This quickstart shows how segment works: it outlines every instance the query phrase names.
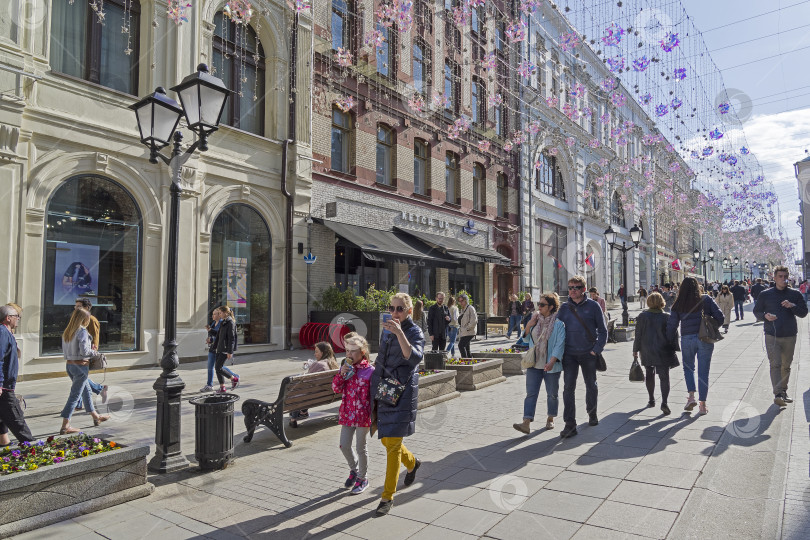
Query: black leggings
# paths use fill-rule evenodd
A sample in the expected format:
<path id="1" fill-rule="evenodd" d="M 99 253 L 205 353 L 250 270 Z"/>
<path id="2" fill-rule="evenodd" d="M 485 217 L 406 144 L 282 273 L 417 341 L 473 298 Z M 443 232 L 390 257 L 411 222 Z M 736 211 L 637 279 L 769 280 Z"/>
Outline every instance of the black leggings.
<path id="1" fill-rule="evenodd" d="M 663 367 L 645 367 L 646 373 L 645 382 L 649 395 L 650 401 L 654 401 L 655 379 L 655 374 L 657 373 L 660 380 L 660 384 L 662 397 L 662 404 L 667 404 L 667 401 L 670 390 L 669 368 Z"/>
<path id="2" fill-rule="evenodd" d="M 459 339 L 458 345 L 460 356 L 463 358 L 471 358 L 470 344 L 474 336 L 464 336 Z"/>
<path id="3" fill-rule="evenodd" d="M 222 369 L 224 365 L 227 360 L 227 354 L 223 353 L 218 353 L 216 357 L 215 366 L 215 370 L 218 381 L 221 387 L 224 383 L 224 378 L 232 379 L 229 373 Z"/>

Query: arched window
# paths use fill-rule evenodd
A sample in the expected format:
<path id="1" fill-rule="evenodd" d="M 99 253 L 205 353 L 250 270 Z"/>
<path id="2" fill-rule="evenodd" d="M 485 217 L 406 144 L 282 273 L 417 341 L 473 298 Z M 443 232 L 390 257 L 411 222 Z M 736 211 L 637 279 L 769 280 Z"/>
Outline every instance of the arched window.
<path id="1" fill-rule="evenodd" d="M 216 27 L 213 40 L 213 67 L 228 89 L 235 91 L 226 102 L 221 123 L 258 135 L 264 135 L 265 85 L 265 55 L 254 30 L 250 26 L 238 25 L 226 18 L 220 12 L 215 15 Z"/>
<path id="2" fill-rule="evenodd" d="M 139 51 L 140 5 L 138 0 L 108 0 L 103 4 L 104 20 L 100 22 L 97 14 L 91 9 L 88 2 L 69 2 L 65 0 L 55 0 L 52 5 L 52 15 L 50 43 L 50 65 L 54 71 L 73 76 L 132 95 L 138 95 L 138 69 Z"/>
<path id="3" fill-rule="evenodd" d="M 376 156 L 376 182 L 385 185 L 392 186 L 394 181 L 394 150 L 395 138 L 392 129 L 382 124 L 378 124 L 377 131 Z"/>
<path id="4" fill-rule="evenodd" d="M 546 153 L 541 153 L 541 167 L 536 170 L 536 186 L 542 193 L 550 195 L 563 201 L 566 201 L 566 196 L 562 174 L 557 164 L 557 158 Z"/>
<path id="5" fill-rule="evenodd" d="M 483 165 L 476 163 L 473 168 L 473 209 L 479 211 L 484 211 L 486 203 L 486 174 Z"/>
<path id="6" fill-rule="evenodd" d="M 87 175 L 74 177 L 65 181 L 52 197 L 48 205 L 46 219 L 44 289 L 41 338 L 42 355 L 62 354 L 61 335 L 71 315 L 77 298 L 85 297 L 91 300 L 93 307 L 91 312 L 100 322 L 99 350 L 104 351 L 129 351 L 138 349 L 140 290 L 141 213 L 131 195 L 116 182 L 100 176 Z"/>
<path id="7" fill-rule="evenodd" d="M 272 242 L 267 225 L 258 212 L 246 204 L 234 204 L 225 208 L 217 218 L 212 229 L 210 254 L 209 315 L 217 306 L 226 305 L 234 312 L 239 344 L 270 343 L 271 318 L 270 314 Z"/>
<path id="8" fill-rule="evenodd" d="M 626 228 L 626 224 L 625 215 L 622 202 L 618 193 L 619 192 L 614 192 L 611 203 L 611 223 Z"/>

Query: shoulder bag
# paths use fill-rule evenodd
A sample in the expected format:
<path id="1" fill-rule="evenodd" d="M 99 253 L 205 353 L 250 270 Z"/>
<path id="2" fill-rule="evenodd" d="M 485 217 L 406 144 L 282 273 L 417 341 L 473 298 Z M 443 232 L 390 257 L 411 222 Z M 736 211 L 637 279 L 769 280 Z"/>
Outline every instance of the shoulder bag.
<path id="1" fill-rule="evenodd" d="M 588 334 L 590 339 L 592 340 L 595 345 L 596 339 L 591 330 L 587 327 L 575 308 L 569 305 L 569 307 L 582 326 Z M 599 352 L 596 356 L 596 370 L 602 372 L 608 371 L 605 360 L 602 354 Z"/>
<path id="2" fill-rule="evenodd" d="M 382 377 L 379 382 L 375 392 L 374 399 L 392 406 L 396 406 L 405 389 L 405 385 L 401 383 L 392 377 Z"/>
<path id="3" fill-rule="evenodd" d="M 523 369 L 527 369 L 535 367 L 536 363 L 536 344 L 534 344 L 530 333 L 527 337 L 530 343 L 529 348 L 523 356 L 521 360 L 521 366 Z"/>
<path id="4" fill-rule="evenodd" d="M 95 356 L 89 358 L 89 370 L 92 371 L 106 369 L 107 365 L 107 360 L 105 354 L 99 354 Z"/>
<path id="5" fill-rule="evenodd" d="M 703 307 L 701 311 L 701 321 L 698 334 L 699 341 L 714 344 L 724 339 L 724 336 L 720 332 L 720 323 L 715 320 L 712 316 L 706 314 L 706 308 L 705 301 L 702 297 Z"/>

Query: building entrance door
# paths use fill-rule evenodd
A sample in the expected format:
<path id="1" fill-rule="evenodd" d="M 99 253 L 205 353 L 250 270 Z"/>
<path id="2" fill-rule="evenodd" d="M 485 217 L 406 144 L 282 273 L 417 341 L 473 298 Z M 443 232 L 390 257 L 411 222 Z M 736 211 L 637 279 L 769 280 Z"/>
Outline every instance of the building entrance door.
<path id="1" fill-rule="evenodd" d="M 497 292 L 498 296 L 497 315 L 502 316 L 507 316 L 507 310 L 510 292 L 514 292 L 512 288 L 513 279 L 511 274 L 502 273 L 498 275 L 498 287 Z"/>

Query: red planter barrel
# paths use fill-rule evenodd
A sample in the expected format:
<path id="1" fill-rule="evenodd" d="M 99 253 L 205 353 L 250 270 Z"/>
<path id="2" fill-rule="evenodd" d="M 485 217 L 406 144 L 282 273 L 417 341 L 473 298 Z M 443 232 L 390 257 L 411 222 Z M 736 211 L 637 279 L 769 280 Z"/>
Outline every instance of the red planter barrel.
<path id="1" fill-rule="evenodd" d="M 328 342 L 336 353 L 346 351 L 343 347 L 343 337 L 352 330 L 345 324 L 319 323 L 307 323 L 301 327 L 299 334 L 299 340 L 303 348 L 313 348 L 316 343 L 321 342 Z"/>

